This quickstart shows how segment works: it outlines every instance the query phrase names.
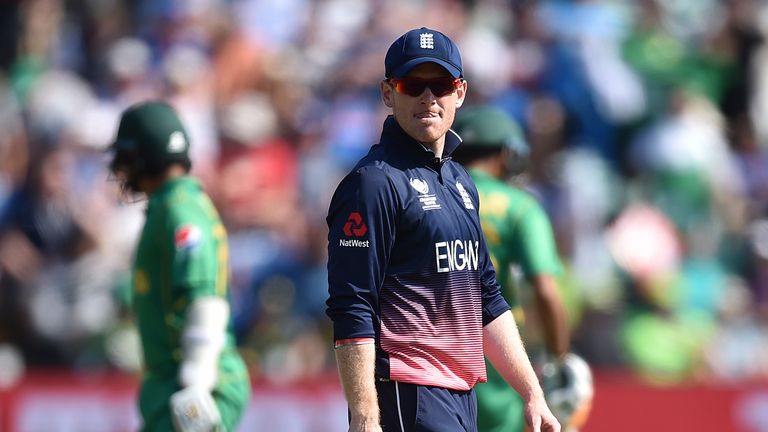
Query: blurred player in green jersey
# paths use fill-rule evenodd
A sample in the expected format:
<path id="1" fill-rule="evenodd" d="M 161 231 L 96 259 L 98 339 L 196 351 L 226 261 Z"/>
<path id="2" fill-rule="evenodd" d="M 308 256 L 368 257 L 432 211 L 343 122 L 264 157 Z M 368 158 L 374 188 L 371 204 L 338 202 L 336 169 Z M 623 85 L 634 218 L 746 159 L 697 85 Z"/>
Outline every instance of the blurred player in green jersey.
<path id="1" fill-rule="evenodd" d="M 146 219 L 138 246 L 133 272 L 134 310 L 143 350 L 144 371 L 139 398 L 139 406 L 143 421 L 143 431 L 233 431 L 250 397 L 250 383 L 244 362 L 236 350 L 231 325 L 228 296 L 229 278 L 227 235 L 215 208 L 197 180 L 190 176 L 189 142 L 187 133 L 173 109 L 166 102 L 150 101 L 132 106 L 123 113 L 112 150 L 113 154 L 110 170 L 128 191 L 148 196 Z"/>
<path id="2" fill-rule="evenodd" d="M 508 179 L 526 169 L 529 151 L 527 144 L 517 123 L 502 111 L 489 107 L 467 107 L 457 115 L 453 128 L 462 138 L 462 143 L 454 154 L 454 159 L 465 166 L 475 182 L 480 196 L 480 211 L 481 223 L 503 293 L 518 322 L 522 324 L 522 307 L 519 296 L 519 287 L 512 270 L 516 266 L 533 291 L 545 338 L 548 354 L 557 362 L 565 359 L 569 349 L 569 330 L 565 309 L 559 293 L 557 277 L 561 267 L 550 222 L 546 214 L 533 196 L 507 183 Z M 522 399 L 504 381 L 488 362 L 488 383 L 477 386 L 478 408 L 478 430 L 482 432 L 523 432 L 524 424 Z M 558 418 L 565 430 L 569 419 Z"/>

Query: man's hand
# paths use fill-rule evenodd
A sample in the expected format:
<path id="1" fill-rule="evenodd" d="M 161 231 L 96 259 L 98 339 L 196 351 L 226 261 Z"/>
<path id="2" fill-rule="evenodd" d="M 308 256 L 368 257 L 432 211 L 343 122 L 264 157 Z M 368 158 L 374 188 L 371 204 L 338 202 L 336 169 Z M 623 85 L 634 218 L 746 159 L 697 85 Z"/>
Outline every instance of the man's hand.
<path id="1" fill-rule="evenodd" d="M 353 417 L 350 422 L 349 432 L 382 432 L 382 429 L 378 421 L 370 421 L 360 420 Z"/>
<path id="2" fill-rule="evenodd" d="M 531 365 L 519 335 L 519 331 L 511 313 L 507 311 L 485 326 L 483 343 L 486 356 L 497 370 L 525 401 L 525 415 L 528 431 L 535 432 L 560 432 L 561 426 L 548 407 L 537 377 Z"/>
<path id="3" fill-rule="evenodd" d="M 560 432 L 561 428 L 560 424 L 547 406 L 546 402 L 543 397 L 537 397 L 527 402 L 525 408 L 526 431 L 531 432 Z"/>
<path id="4" fill-rule="evenodd" d="M 173 394 L 170 400 L 171 411 L 175 429 L 178 432 L 212 432 L 219 431 L 221 422 L 220 413 L 210 392 L 200 387 L 187 387 Z"/>

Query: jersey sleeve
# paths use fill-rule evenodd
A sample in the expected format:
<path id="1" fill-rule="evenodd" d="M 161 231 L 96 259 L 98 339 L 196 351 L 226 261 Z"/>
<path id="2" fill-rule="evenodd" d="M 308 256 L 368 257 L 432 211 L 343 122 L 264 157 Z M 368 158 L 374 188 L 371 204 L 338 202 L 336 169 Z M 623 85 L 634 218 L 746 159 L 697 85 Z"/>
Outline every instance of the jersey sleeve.
<path id="1" fill-rule="evenodd" d="M 378 320 L 379 304 L 379 290 L 382 285 L 395 237 L 395 226 L 397 215 L 397 197 L 394 187 L 384 172 L 374 167 L 366 167 L 347 176 L 338 187 L 330 203 L 327 222 L 329 228 L 328 241 L 328 270 L 329 296 L 327 302 L 327 314 L 333 323 L 335 341 L 359 338 L 372 338 L 376 337 L 374 323 Z"/>
<path id="2" fill-rule="evenodd" d="M 482 314 L 483 327 L 491 322 L 503 313 L 511 308 L 501 293 L 501 288 L 496 278 L 496 273 L 491 261 L 490 256 L 487 252 L 481 263 L 481 275 L 482 303 L 483 307 Z M 483 239 L 483 248 L 487 248 Z"/>
<path id="3" fill-rule="evenodd" d="M 547 215 L 538 203 L 533 202 L 519 218 L 515 225 L 517 232 L 514 238 L 519 239 L 510 246 L 516 250 L 520 257 L 520 264 L 525 277 L 529 279 L 544 274 L 558 275 L 561 270 L 561 266 L 554 239 L 553 231 Z"/>
<path id="4" fill-rule="evenodd" d="M 173 289 L 187 291 L 189 301 L 206 296 L 226 296 L 229 274 L 226 232 L 210 202 L 205 200 L 179 200 L 169 208 L 168 229 L 169 242 L 172 242 L 171 253 L 171 277 Z"/>

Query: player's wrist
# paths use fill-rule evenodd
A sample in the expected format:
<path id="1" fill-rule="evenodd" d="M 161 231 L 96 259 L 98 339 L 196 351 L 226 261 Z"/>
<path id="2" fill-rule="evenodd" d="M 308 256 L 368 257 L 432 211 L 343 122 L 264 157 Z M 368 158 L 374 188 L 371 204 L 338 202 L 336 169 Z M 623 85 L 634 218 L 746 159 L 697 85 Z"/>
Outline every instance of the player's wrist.
<path id="1" fill-rule="evenodd" d="M 378 402 L 375 398 L 363 397 L 358 399 L 357 403 L 351 403 L 349 408 L 351 418 L 361 421 L 378 423 L 380 420 L 380 412 Z"/>
<path id="2" fill-rule="evenodd" d="M 198 387 L 210 391 L 216 386 L 219 357 L 225 345 L 226 333 L 226 326 L 229 320 L 229 306 L 223 298 L 211 296 L 197 299 L 190 304 L 187 311 L 187 322 L 181 338 L 183 356 L 178 375 L 179 384 L 183 387 Z"/>
<path id="3" fill-rule="evenodd" d="M 543 391 L 541 387 L 537 385 L 532 385 L 520 393 L 520 397 L 528 404 L 536 404 L 541 402 L 545 402 L 545 396 Z"/>
<path id="4" fill-rule="evenodd" d="M 184 388 L 191 387 L 197 387 L 209 392 L 215 388 L 218 379 L 217 368 L 215 364 L 203 364 L 199 362 L 191 361 L 183 361 L 179 369 L 178 379 L 179 385 Z"/>
<path id="5" fill-rule="evenodd" d="M 380 425 L 380 417 L 379 412 L 377 407 L 376 410 L 354 413 L 353 411 L 350 415 L 351 422 L 361 425 Z"/>

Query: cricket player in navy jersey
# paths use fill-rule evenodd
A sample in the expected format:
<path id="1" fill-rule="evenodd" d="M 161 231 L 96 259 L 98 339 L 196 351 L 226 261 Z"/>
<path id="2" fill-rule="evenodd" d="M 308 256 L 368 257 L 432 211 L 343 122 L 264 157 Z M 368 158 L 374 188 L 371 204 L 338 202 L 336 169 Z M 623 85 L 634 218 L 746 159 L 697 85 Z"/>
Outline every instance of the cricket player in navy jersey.
<path id="1" fill-rule="evenodd" d="M 547 407 L 542 390 L 527 356 L 509 306 L 501 294 L 480 225 L 478 192 L 467 171 L 449 157 L 462 140 L 450 129 L 457 109 L 463 104 L 467 89 L 458 47 L 440 31 L 422 28 L 408 31 L 391 45 L 385 57 L 385 78 L 380 85 L 383 101 L 393 112 L 384 122 L 381 139 L 340 183 L 332 199 L 327 220 L 329 228 L 329 294 L 327 314 L 333 321 L 337 363 L 349 409 L 350 431 L 477 431 L 477 409 L 474 385 L 486 381 L 484 354 L 524 401 L 526 423 L 531 431 L 560 431 L 560 425 Z"/>

